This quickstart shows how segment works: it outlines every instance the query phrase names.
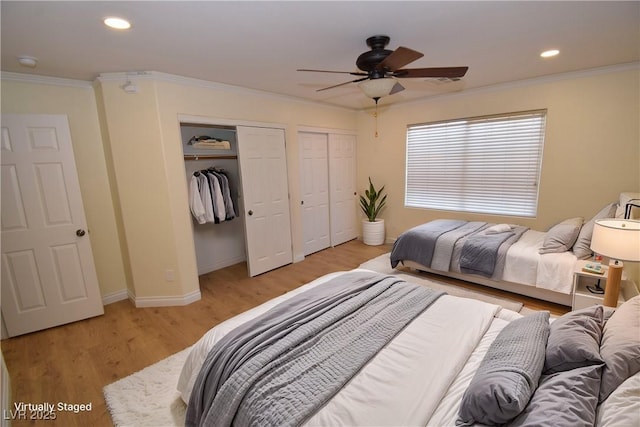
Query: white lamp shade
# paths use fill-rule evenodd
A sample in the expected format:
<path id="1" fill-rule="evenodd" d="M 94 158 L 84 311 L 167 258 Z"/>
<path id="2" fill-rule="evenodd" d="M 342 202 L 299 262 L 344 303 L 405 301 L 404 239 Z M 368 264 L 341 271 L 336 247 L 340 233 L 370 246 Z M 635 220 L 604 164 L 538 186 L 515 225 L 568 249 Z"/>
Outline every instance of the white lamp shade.
<path id="1" fill-rule="evenodd" d="M 396 83 L 396 80 L 392 78 L 379 78 L 375 79 L 369 79 L 362 82 L 358 84 L 358 85 L 366 95 L 371 98 L 380 98 L 389 95 Z"/>
<path id="2" fill-rule="evenodd" d="M 640 221 L 632 220 L 608 219 L 602 219 L 595 222 L 590 248 L 596 253 L 615 260 L 626 261 L 640 261 Z"/>

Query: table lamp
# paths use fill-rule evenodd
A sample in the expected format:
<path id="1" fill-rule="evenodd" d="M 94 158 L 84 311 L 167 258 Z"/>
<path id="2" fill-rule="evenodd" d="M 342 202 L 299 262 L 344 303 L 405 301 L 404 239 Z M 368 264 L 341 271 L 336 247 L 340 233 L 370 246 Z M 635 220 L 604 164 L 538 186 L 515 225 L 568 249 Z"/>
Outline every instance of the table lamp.
<path id="1" fill-rule="evenodd" d="M 603 305 L 611 307 L 617 307 L 623 265 L 622 261 L 630 261 L 635 262 L 640 261 L 640 221 L 624 219 L 602 219 L 595 221 L 590 248 L 596 253 L 610 258 L 610 261 L 605 289 L 605 293 Z"/>

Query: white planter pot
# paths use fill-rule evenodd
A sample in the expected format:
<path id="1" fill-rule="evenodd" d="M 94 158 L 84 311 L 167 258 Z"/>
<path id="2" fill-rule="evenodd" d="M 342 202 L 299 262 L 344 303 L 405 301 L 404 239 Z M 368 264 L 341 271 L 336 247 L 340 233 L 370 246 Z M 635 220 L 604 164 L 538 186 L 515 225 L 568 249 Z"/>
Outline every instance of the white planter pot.
<path id="1" fill-rule="evenodd" d="M 362 220 L 363 234 L 363 242 L 368 245 L 382 245 L 385 241 L 385 230 L 384 219 L 378 219 L 374 222 L 370 222 L 366 219 Z"/>

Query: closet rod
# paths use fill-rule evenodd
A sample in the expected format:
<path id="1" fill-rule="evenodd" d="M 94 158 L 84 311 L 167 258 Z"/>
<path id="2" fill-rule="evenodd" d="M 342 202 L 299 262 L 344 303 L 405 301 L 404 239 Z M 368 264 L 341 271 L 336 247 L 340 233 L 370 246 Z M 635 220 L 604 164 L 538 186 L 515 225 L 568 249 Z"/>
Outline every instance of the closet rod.
<path id="1" fill-rule="evenodd" d="M 237 159 L 237 155 L 184 155 L 184 160 L 190 160 L 209 159 Z"/>

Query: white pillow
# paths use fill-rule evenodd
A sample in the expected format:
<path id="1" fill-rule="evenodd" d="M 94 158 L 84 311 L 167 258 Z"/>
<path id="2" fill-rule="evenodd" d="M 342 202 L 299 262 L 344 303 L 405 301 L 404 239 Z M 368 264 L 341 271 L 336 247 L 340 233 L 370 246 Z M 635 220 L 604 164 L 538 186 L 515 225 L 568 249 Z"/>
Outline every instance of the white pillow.
<path id="1" fill-rule="evenodd" d="M 506 232 L 510 232 L 512 227 L 508 224 L 497 224 L 491 227 L 490 227 L 485 230 L 485 234 L 496 234 Z"/>
<path id="2" fill-rule="evenodd" d="M 623 382 L 617 389 L 612 392 L 606 400 L 602 402 L 598 409 L 596 421 L 596 426 L 600 427 L 615 426 L 637 426 L 640 412 L 640 371 Z"/>

